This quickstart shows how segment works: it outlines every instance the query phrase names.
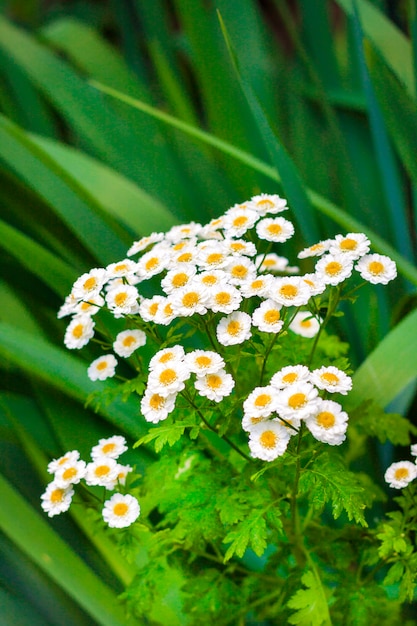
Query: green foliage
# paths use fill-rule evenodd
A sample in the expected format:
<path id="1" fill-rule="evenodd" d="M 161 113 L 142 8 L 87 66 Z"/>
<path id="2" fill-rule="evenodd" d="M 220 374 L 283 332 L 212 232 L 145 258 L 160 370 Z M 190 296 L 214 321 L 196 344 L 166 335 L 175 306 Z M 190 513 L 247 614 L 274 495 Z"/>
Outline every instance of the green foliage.
<path id="1" fill-rule="evenodd" d="M 288 601 L 288 608 L 297 610 L 288 620 L 289 624 L 308 626 L 319 626 L 331 624 L 328 608 L 328 603 L 320 580 L 315 570 L 308 571 L 300 578 L 305 588 L 297 591 Z"/>

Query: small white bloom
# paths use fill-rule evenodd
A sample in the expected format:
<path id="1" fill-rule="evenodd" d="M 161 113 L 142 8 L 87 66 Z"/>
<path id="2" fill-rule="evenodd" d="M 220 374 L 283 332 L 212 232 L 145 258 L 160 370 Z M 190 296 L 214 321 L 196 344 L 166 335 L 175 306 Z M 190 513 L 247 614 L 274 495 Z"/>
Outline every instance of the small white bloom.
<path id="1" fill-rule="evenodd" d="M 77 462 L 80 456 L 79 450 L 72 450 L 74 451 L 69 451 L 57 459 L 55 459 L 49 463 L 47 469 L 48 473 L 54 474 L 57 471 L 62 467 L 68 464 L 71 464 Z"/>
<path id="2" fill-rule="evenodd" d="M 251 432 L 251 431 L 255 425 L 264 422 L 268 421 L 269 417 L 264 417 L 252 416 L 248 414 L 244 414 L 243 418 L 242 419 L 242 429 L 247 432 Z"/>
<path id="3" fill-rule="evenodd" d="M 147 387 L 154 393 L 166 396 L 176 393 L 183 390 L 185 386 L 184 382 L 190 377 L 190 370 L 183 362 L 171 362 L 166 365 L 160 366 L 150 371 Z"/>
<path id="4" fill-rule="evenodd" d="M 410 446 L 410 452 L 412 456 L 417 456 L 417 444 L 414 444 Z"/>
<path id="5" fill-rule="evenodd" d="M 105 268 L 92 268 L 89 272 L 84 274 L 75 281 L 71 292 L 76 299 L 83 300 L 87 300 L 91 296 L 98 295 L 108 278 L 108 274 Z"/>
<path id="6" fill-rule="evenodd" d="M 216 333 L 219 343 L 225 346 L 240 344 L 250 338 L 251 334 L 251 316 L 248 314 L 240 311 L 236 311 L 221 319 L 216 329 Z"/>
<path id="7" fill-rule="evenodd" d="M 223 241 L 224 248 L 233 256 L 247 256 L 251 257 L 255 256 L 257 252 L 256 247 L 252 242 L 248 242 L 242 239 L 227 239 Z"/>
<path id="8" fill-rule="evenodd" d="M 129 494 L 124 495 L 119 493 L 117 493 L 104 503 L 104 507 L 102 511 L 103 520 L 112 528 L 124 528 L 129 526 L 136 521 L 140 514 L 140 506 L 136 498 Z"/>
<path id="9" fill-rule="evenodd" d="M 315 336 L 318 332 L 320 328 L 320 324 L 316 317 L 315 317 L 308 311 L 298 311 L 289 325 L 289 329 L 296 334 L 307 338 L 311 338 Z"/>
<path id="10" fill-rule="evenodd" d="M 386 256 L 378 254 L 364 255 L 356 264 L 355 268 L 360 274 L 363 279 L 373 284 L 386 284 L 392 280 L 397 276 L 397 271 L 395 262 Z"/>
<path id="11" fill-rule="evenodd" d="M 110 490 L 114 489 L 114 488 L 117 483 L 117 479 L 119 471 L 119 465 L 115 459 L 108 456 L 101 455 L 97 457 L 91 462 L 86 467 L 85 480 L 88 486 L 102 486 Z"/>
<path id="12" fill-rule="evenodd" d="M 155 248 L 146 253 L 138 260 L 136 272 L 141 279 L 144 280 L 148 279 L 160 273 L 166 269 L 167 265 L 167 255 L 165 251 L 160 251 Z"/>
<path id="13" fill-rule="evenodd" d="M 295 271 L 299 271 L 299 268 L 289 268 L 288 264 L 289 262 L 286 257 L 280 256 L 274 253 L 269 253 L 265 255 L 257 255 L 255 262 L 257 269 L 261 272 L 277 272 L 294 273 Z"/>
<path id="14" fill-rule="evenodd" d="M 127 278 L 132 276 L 136 273 L 137 269 L 137 264 L 133 261 L 129 259 L 124 259 L 124 260 L 110 264 L 106 268 L 109 278 L 113 279 L 116 278 Z"/>
<path id="15" fill-rule="evenodd" d="M 167 326 L 175 319 L 177 318 L 177 313 L 173 305 L 172 298 L 169 296 L 160 301 L 156 314 L 154 318 L 154 322 L 158 324 Z"/>
<path id="16" fill-rule="evenodd" d="M 247 282 L 243 282 L 240 286 L 240 291 L 242 295 L 246 298 L 254 296 L 262 297 L 266 297 L 271 287 L 274 277 L 270 274 L 264 274 L 256 277 L 252 280 L 248 280 Z"/>
<path id="17" fill-rule="evenodd" d="M 175 393 L 165 396 L 155 392 L 153 390 L 147 389 L 144 394 L 141 400 L 141 411 L 147 421 L 151 423 L 157 423 L 167 418 L 170 413 L 174 410 L 177 394 Z"/>
<path id="18" fill-rule="evenodd" d="M 309 288 L 312 296 L 318 295 L 324 292 L 327 286 L 325 282 L 317 277 L 316 273 L 307 273 L 301 277 L 306 284 Z"/>
<path id="19" fill-rule="evenodd" d="M 119 463 L 119 470 L 117 478 L 117 484 L 121 485 L 125 485 L 126 483 L 126 479 L 128 474 L 133 471 L 133 468 L 129 465 L 120 465 Z"/>
<path id="20" fill-rule="evenodd" d="M 74 492 L 73 487 L 61 488 L 56 485 L 55 480 L 47 486 L 46 490 L 41 497 L 41 507 L 48 515 L 48 517 L 52 517 L 68 510 L 70 506 Z"/>
<path id="21" fill-rule="evenodd" d="M 175 246 L 176 250 L 173 250 L 171 261 L 167 269 L 178 269 L 182 266 L 186 267 L 190 264 L 197 265 L 199 251 L 195 244 L 187 244 L 183 242 L 180 250 L 180 243 Z"/>
<path id="22" fill-rule="evenodd" d="M 210 291 L 210 297 L 207 306 L 211 311 L 229 314 L 238 309 L 242 300 L 242 296 L 239 290 L 232 285 L 224 284 L 212 288 Z"/>
<path id="23" fill-rule="evenodd" d="M 85 346 L 94 335 L 94 328 L 95 324 L 90 315 L 80 316 L 75 317 L 68 326 L 65 333 L 64 342 L 65 346 L 69 349 L 79 349 Z"/>
<path id="24" fill-rule="evenodd" d="M 348 421 L 348 415 L 337 402 L 319 399 L 317 408 L 315 413 L 308 417 L 305 421 L 307 427 L 315 438 L 319 441 L 331 445 L 339 445 L 345 440 Z"/>
<path id="25" fill-rule="evenodd" d="M 122 357 L 130 357 L 133 353 L 136 350 L 140 347 L 144 346 L 146 342 L 146 335 L 143 330 L 137 329 L 128 330 L 122 331 L 116 336 L 116 339 L 113 344 L 113 348 L 116 354 Z"/>
<path id="26" fill-rule="evenodd" d="M 277 389 L 271 385 L 267 386 L 257 387 L 251 392 L 244 402 L 243 405 L 244 414 L 253 417 L 269 417 L 275 410 L 277 394 Z"/>
<path id="27" fill-rule="evenodd" d="M 252 428 L 249 435 L 249 446 L 252 457 L 267 461 L 272 461 L 278 457 L 283 455 L 287 448 L 290 437 L 289 430 L 276 421 L 271 421 L 261 422 Z"/>
<path id="28" fill-rule="evenodd" d="M 177 363 L 181 363 L 184 357 L 185 353 L 184 348 L 180 345 L 174 345 L 174 346 L 160 350 L 154 355 L 150 361 L 149 366 L 149 370 L 151 371 L 161 366 L 165 366 L 171 364 Z"/>
<path id="29" fill-rule="evenodd" d="M 208 374 L 217 372 L 225 367 L 225 363 L 222 357 L 217 353 L 213 351 L 208 351 L 198 349 L 186 354 L 184 361 L 191 372 L 201 376 Z"/>
<path id="30" fill-rule="evenodd" d="M 227 238 L 236 238 L 241 237 L 250 229 L 254 226 L 259 217 L 258 213 L 256 211 L 250 210 L 241 205 L 237 205 L 227 210 L 225 215 L 223 227 Z"/>
<path id="31" fill-rule="evenodd" d="M 69 315 L 72 315 L 80 312 L 76 310 L 80 301 L 77 297 L 76 299 L 72 293 L 65 297 L 64 304 L 60 308 L 57 315 L 57 318 L 60 319 Z"/>
<path id="32" fill-rule="evenodd" d="M 265 218 L 258 222 L 256 226 L 256 231 L 259 238 L 271 242 L 282 243 L 291 238 L 295 232 L 293 224 L 289 221 L 281 217 L 275 218 Z"/>
<path id="33" fill-rule="evenodd" d="M 228 263 L 229 257 L 228 251 L 222 242 L 218 241 L 211 241 L 208 245 L 206 241 L 198 246 L 199 252 L 197 260 L 197 264 L 201 269 L 205 270 L 222 269 Z"/>
<path id="34" fill-rule="evenodd" d="M 331 244 L 334 240 L 328 239 L 319 242 L 308 247 L 299 252 L 298 258 L 302 259 L 312 257 L 320 256 L 329 250 Z"/>
<path id="35" fill-rule="evenodd" d="M 177 289 L 180 288 L 186 287 L 196 274 L 197 270 L 196 266 L 193 264 L 184 264 L 179 267 L 175 267 L 169 270 L 166 275 L 161 281 L 161 286 L 166 294 L 170 294 Z"/>
<path id="36" fill-rule="evenodd" d="M 325 283 L 333 286 L 339 284 L 351 276 L 353 268 L 353 261 L 348 255 L 338 254 L 332 254 L 328 253 L 320 258 L 315 267 L 315 272 L 319 280 L 321 280 Z"/>
<path id="37" fill-rule="evenodd" d="M 106 304 L 115 317 L 120 317 L 124 315 L 133 314 L 138 312 L 138 306 L 139 294 L 137 289 L 132 285 L 122 284 L 118 284 L 106 293 Z"/>
<path id="38" fill-rule="evenodd" d="M 231 375 L 221 368 L 214 373 L 208 373 L 202 376 L 197 376 L 195 383 L 195 387 L 198 391 L 200 395 L 206 397 L 212 401 L 219 402 L 225 397 L 230 395 L 235 385 L 235 383 Z"/>
<path id="39" fill-rule="evenodd" d="M 78 460 L 73 462 L 69 462 L 59 468 L 55 473 L 54 481 L 58 487 L 64 489 L 68 488 L 72 484 L 78 484 L 85 474 L 86 468 L 86 463 L 82 460 Z"/>
<path id="40" fill-rule="evenodd" d="M 100 295 L 93 295 L 88 297 L 88 300 L 78 302 L 75 308 L 75 314 L 80 316 L 84 315 L 88 315 L 90 316 L 95 314 L 104 306 L 105 302 L 104 298 Z"/>
<path id="41" fill-rule="evenodd" d="M 296 383 L 305 382 L 309 382 L 310 372 L 306 366 L 302 365 L 295 365 L 293 366 L 286 366 L 281 369 L 274 374 L 271 379 L 270 384 L 278 389 L 282 389 L 287 387 Z"/>
<path id="42" fill-rule="evenodd" d="M 103 438 L 99 440 L 98 444 L 93 447 L 91 451 L 91 457 L 93 460 L 99 457 L 108 457 L 116 459 L 123 453 L 128 449 L 126 443 L 126 439 L 122 436 L 116 435 L 109 438 Z"/>
<path id="43" fill-rule="evenodd" d="M 262 194 L 253 196 L 249 202 L 249 206 L 257 211 L 259 215 L 274 214 L 281 212 L 287 209 L 287 201 L 276 194 L 268 194 L 262 193 Z"/>
<path id="44" fill-rule="evenodd" d="M 260 331 L 265 332 L 277 333 L 283 328 L 283 322 L 280 317 L 280 311 L 282 306 L 271 299 L 267 299 L 261 303 L 261 304 L 253 313 L 252 318 L 252 322 L 254 326 L 258 327 Z"/>
<path id="45" fill-rule="evenodd" d="M 385 480 L 391 488 L 401 489 L 404 488 L 417 477 L 417 465 L 408 461 L 400 461 L 393 464 L 387 468 L 384 476 Z"/>
<path id="46" fill-rule="evenodd" d="M 346 236 L 338 234 L 330 244 L 329 251 L 332 254 L 340 254 L 348 255 L 352 260 L 356 260 L 368 253 L 370 248 L 370 242 L 364 233 L 348 233 Z"/>
<path id="47" fill-rule="evenodd" d="M 239 285 L 248 281 L 255 279 L 257 274 L 255 265 L 249 258 L 241 256 L 243 257 L 232 257 L 227 265 L 225 269 L 228 275 L 230 284 Z"/>
<path id="48" fill-rule="evenodd" d="M 333 393 L 339 393 L 345 396 L 352 388 L 352 378 L 336 367 L 332 366 L 324 366 L 320 368 L 312 371 L 310 380 L 317 388 Z"/>
<path id="49" fill-rule="evenodd" d="M 144 250 L 151 245 L 158 242 L 162 241 L 164 238 L 164 234 L 155 232 L 148 236 L 143 237 L 139 240 L 134 242 L 127 252 L 128 257 L 132 256 L 135 254 Z"/>
<path id="50" fill-rule="evenodd" d="M 318 391 L 313 385 L 308 382 L 300 382 L 289 386 L 278 392 L 276 399 L 276 412 L 285 419 L 290 418 L 305 419 L 315 412 L 318 404 Z"/>
<path id="51" fill-rule="evenodd" d="M 172 306 L 177 316 L 185 317 L 197 314 L 204 315 L 207 311 L 207 304 L 209 297 L 209 291 L 195 281 L 193 281 L 185 287 L 178 289 L 171 294 L 171 300 Z"/>
<path id="52" fill-rule="evenodd" d="M 302 278 L 294 276 L 295 277 L 277 277 L 271 284 L 269 295 L 274 301 L 285 306 L 301 306 L 307 304 L 308 300 L 310 299 L 311 293 L 309 288 Z"/>
<path id="53" fill-rule="evenodd" d="M 204 271 L 196 275 L 195 280 L 197 284 L 201 284 L 205 288 L 209 290 L 217 286 L 227 284 L 229 276 L 225 271 L 221 270 L 210 270 L 208 271 Z"/>
<path id="54" fill-rule="evenodd" d="M 178 225 L 173 226 L 165 235 L 166 240 L 175 243 L 179 242 L 185 239 L 190 239 L 198 236 L 202 228 L 202 224 L 191 222 L 190 223 Z"/>
<path id="55" fill-rule="evenodd" d="M 117 365 L 117 361 L 113 354 L 107 354 L 109 355 L 104 355 L 96 359 L 92 362 L 88 368 L 87 373 L 90 380 L 94 381 L 98 380 L 102 381 L 115 375 L 115 369 Z"/>
<path id="56" fill-rule="evenodd" d="M 165 301 L 164 296 L 156 295 L 149 299 L 143 299 L 139 306 L 138 312 L 141 318 L 146 322 L 155 321 L 158 311 L 160 304 Z"/>

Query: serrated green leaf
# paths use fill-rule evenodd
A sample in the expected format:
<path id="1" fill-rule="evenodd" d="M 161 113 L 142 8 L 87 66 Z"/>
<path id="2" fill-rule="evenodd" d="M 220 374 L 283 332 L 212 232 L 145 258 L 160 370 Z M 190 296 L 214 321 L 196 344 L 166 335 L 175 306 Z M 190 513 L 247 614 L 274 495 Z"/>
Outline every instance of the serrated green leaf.
<path id="1" fill-rule="evenodd" d="M 226 535 L 222 543 L 230 544 L 224 557 L 224 562 L 229 561 L 235 554 L 242 558 L 247 548 L 250 546 L 259 557 L 263 554 L 267 546 L 267 529 L 265 520 L 262 514 L 256 511 L 252 511 L 246 519 L 238 523 L 237 527 Z"/>
<path id="2" fill-rule="evenodd" d="M 296 609 L 296 612 L 288 618 L 288 623 L 303 626 L 322 626 L 331 624 L 326 597 L 324 593 L 322 585 L 316 571 L 308 571 L 302 576 L 301 581 L 306 588 L 298 590 L 289 600 L 287 606 L 291 609 Z"/>

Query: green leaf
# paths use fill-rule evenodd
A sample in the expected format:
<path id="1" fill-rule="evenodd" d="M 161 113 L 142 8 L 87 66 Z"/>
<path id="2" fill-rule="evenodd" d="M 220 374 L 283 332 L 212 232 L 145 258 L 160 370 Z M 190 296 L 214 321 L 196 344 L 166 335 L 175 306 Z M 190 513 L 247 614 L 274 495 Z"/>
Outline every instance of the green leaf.
<path id="1" fill-rule="evenodd" d="M 263 554 L 267 546 L 267 529 L 265 519 L 262 512 L 252 511 L 245 519 L 237 524 L 234 529 L 227 534 L 222 543 L 230 543 L 224 557 L 224 562 L 229 561 L 235 554 L 242 558 L 247 548 L 250 546 L 259 557 Z"/>
<path id="2" fill-rule="evenodd" d="M 365 402 L 360 405 L 352 412 L 350 412 L 350 418 L 357 428 L 359 433 L 364 433 L 369 436 L 377 437 L 381 443 L 385 443 L 387 440 L 396 445 L 406 446 L 410 444 L 410 434 L 417 434 L 417 429 L 407 418 L 395 413 L 385 413 L 377 403 L 373 402 Z"/>
<path id="3" fill-rule="evenodd" d="M 190 427 L 191 428 L 195 427 L 194 421 L 183 421 L 172 423 L 167 423 L 166 420 L 163 426 L 158 425 L 147 434 L 142 437 L 136 442 L 135 447 L 150 443 L 151 441 L 155 441 L 155 450 L 158 454 L 166 444 L 172 447 L 182 436 L 186 428 Z"/>
<path id="4" fill-rule="evenodd" d="M 320 580 L 315 569 L 312 571 L 308 571 L 301 577 L 301 581 L 306 588 L 298 590 L 290 599 L 287 604 L 288 608 L 297 610 L 288 619 L 288 623 L 296 625 L 307 626 L 321 626 L 325 625 L 330 626 L 331 622 L 326 597 Z"/>

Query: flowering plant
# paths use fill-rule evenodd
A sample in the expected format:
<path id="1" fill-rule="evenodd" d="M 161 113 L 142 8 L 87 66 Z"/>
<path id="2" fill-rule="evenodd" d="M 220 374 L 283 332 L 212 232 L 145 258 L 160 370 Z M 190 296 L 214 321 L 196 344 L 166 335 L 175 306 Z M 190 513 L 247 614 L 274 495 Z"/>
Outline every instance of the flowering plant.
<path id="1" fill-rule="evenodd" d="M 42 498 L 43 509 L 51 516 L 68 510 L 77 482 L 115 492 L 102 509 L 103 520 L 111 527 L 129 529 L 115 538 L 126 557 L 137 562 L 137 575 L 122 597 L 131 613 L 152 623 L 233 624 L 245 619 L 263 619 L 292 624 L 369 623 L 390 624 L 399 619 L 402 601 L 413 599 L 417 562 L 412 527 L 417 514 L 414 485 L 408 487 L 390 519 L 371 523 L 366 510 L 385 496 L 364 472 L 350 470 L 347 462 L 355 460 L 355 444 L 370 433 L 401 444 L 409 441 L 410 424 L 398 417 L 395 436 L 390 435 L 390 417 L 368 404 L 354 409 L 351 446 L 345 443 L 349 417 L 344 402 L 353 386 L 346 343 L 329 331 L 329 323 L 366 283 L 386 284 L 397 276 L 395 263 L 386 256 L 370 252 L 371 243 L 363 233 L 349 233 L 316 243 L 297 254 L 302 263 L 315 263 L 313 271 L 303 273 L 277 252 L 294 234 L 294 225 L 279 214 L 287 210 L 286 201 L 276 195 L 261 194 L 233 207 L 206 225 L 191 223 L 173 227 L 166 233 L 154 233 L 133 243 L 126 258 L 105 268 L 95 268 L 77 279 L 58 316 L 72 316 L 64 337 L 68 349 L 81 349 L 93 340 L 101 350 L 86 371 L 91 381 L 119 378 L 118 393 L 138 395 L 138 417 L 152 425 L 134 446 L 151 446 L 160 454 L 148 464 L 142 477 L 117 459 L 128 448 L 122 435 L 101 440 L 92 450 L 92 462 L 81 461 L 74 450 L 48 465 L 54 477 Z M 392 487 L 406 487 L 417 475 L 416 464 L 404 462 L 390 466 L 385 477 Z M 399 583 L 399 589 L 390 595 L 386 589 Z M 166 606 L 163 618 L 156 607 Z M 92 401 L 101 402 L 99 393 Z"/>

